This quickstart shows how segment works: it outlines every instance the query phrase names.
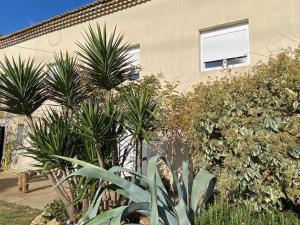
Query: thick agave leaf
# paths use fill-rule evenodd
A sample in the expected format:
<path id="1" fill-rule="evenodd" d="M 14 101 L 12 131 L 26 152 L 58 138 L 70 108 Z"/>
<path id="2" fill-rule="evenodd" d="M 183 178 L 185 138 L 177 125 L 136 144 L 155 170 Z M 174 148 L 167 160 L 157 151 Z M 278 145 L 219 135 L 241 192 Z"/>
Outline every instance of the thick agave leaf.
<path id="1" fill-rule="evenodd" d="M 90 207 L 83 218 L 82 217 L 81 221 L 87 221 L 85 220 L 90 219 L 96 217 L 97 214 L 99 209 L 104 192 L 103 189 L 103 184 L 100 184 L 92 201 Z"/>
<path id="2" fill-rule="evenodd" d="M 150 157 L 147 167 L 147 173 L 148 177 L 153 176 L 153 172 L 154 173 L 158 174 L 156 176 L 157 194 L 159 199 L 167 208 L 173 210 L 174 212 L 174 205 L 170 198 L 166 189 L 163 183 L 158 170 L 157 167 L 157 163 L 161 160 L 165 162 L 166 162 L 166 158 L 164 157 L 159 156 L 155 156 L 151 158 Z"/>
<path id="3" fill-rule="evenodd" d="M 205 170 L 201 170 L 196 176 L 193 182 L 192 188 L 191 201 L 191 210 L 192 208 L 194 214 L 196 214 L 199 206 L 202 207 L 205 205 L 209 197 L 210 197 L 214 190 L 216 183 L 216 175 L 213 174 Z"/>
<path id="4" fill-rule="evenodd" d="M 187 161 L 183 161 L 182 164 L 182 184 L 183 198 L 186 205 L 186 209 L 188 214 L 189 214 L 190 203 L 189 194 L 189 168 L 188 163 Z"/>
<path id="5" fill-rule="evenodd" d="M 95 168 L 99 168 L 99 167 L 90 163 L 82 161 L 77 159 L 65 157 L 56 155 L 53 156 L 61 159 L 63 159 L 72 163 L 76 165 L 80 165 L 82 167 L 88 167 Z"/>
<path id="6" fill-rule="evenodd" d="M 114 173 L 119 172 L 126 172 L 132 175 L 136 176 L 140 178 L 145 182 L 148 184 L 148 178 L 140 173 L 134 171 L 129 169 L 117 166 L 114 166 L 116 167 L 112 167 L 110 170 L 109 168 L 109 171 Z"/>
<path id="7" fill-rule="evenodd" d="M 64 157 L 60 157 L 58 158 L 64 159 L 75 164 L 80 164 L 78 165 L 85 166 L 83 168 L 70 174 L 70 176 L 83 176 L 97 179 L 110 181 L 112 183 L 117 185 L 121 188 L 125 190 L 130 194 L 129 199 L 131 199 L 135 202 L 150 202 L 151 197 L 149 193 L 138 186 L 116 175 L 111 172 L 101 168 L 85 162 L 78 160 Z"/>
<path id="8" fill-rule="evenodd" d="M 177 216 L 178 216 L 179 225 L 189 225 L 190 223 L 188 216 L 185 202 L 183 196 L 183 191 L 180 184 L 177 174 L 168 161 L 166 161 L 166 163 L 170 169 L 172 173 L 173 181 L 176 187 L 178 196 L 178 203 L 175 207 Z"/>
<path id="9" fill-rule="evenodd" d="M 138 186 L 110 172 L 100 168 L 94 169 L 96 168 L 91 168 L 85 167 L 71 174 L 73 176 L 82 176 L 99 179 L 107 180 L 117 185 L 121 188 L 125 190 L 129 194 L 128 198 L 133 200 L 135 202 L 139 202 L 150 201 L 151 198 L 149 193 Z"/>
<path id="10" fill-rule="evenodd" d="M 106 224 L 109 219 L 111 219 L 111 220 L 108 225 L 117 225 L 124 224 L 123 222 L 125 218 L 126 218 L 131 214 L 137 212 L 142 214 L 146 216 L 150 216 L 150 210 L 151 206 L 150 203 L 146 202 L 143 202 L 139 203 L 134 203 L 128 206 L 126 206 L 118 208 L 120 210 L 113 210 L 115 211 L 110 210 L 110 213 L 103 216 L 102 215 L 102 214 L 96 217 L 84 225 L 91 225 L 98 224 L 103 225 L 101 224 Z M 158 222 L 154 224 L 156 225 L 163 225 L 163 223 L 157 221 Z"/>
<path id="11" fill-rule="evenodd" d="M 149 216 L 151 207 L 149 202 L 143 202 L 139 203 L 134 203 L 128 206 L 116 217 L 111 221 L 110 225 L 119 225 L 123 223 L 121 222 L 131 214 L 136 212 L 140 213 L 143 212 L 142 214 L 146 215 L 144 216 Z M 158 223 L 157 223 L 154 225 L 158 225 Z"/>
<path id="12" fill-rule="evenodd" d="M 179 200 L 179 203 L 175 206 L 178 218 L 178 225 L 191 225 L 190 220 L 186 211 L 186 205 L 185 205 L 183 200 Z"/>
<path id="13" fill-rule="evenodd" d="M 157 163 L 159 159 L 163 160 L 168 166 L 170 170 L 172 173 L 175 184 L 176 182 L 177 191 L 181 193 L 181 197 L 179 197 L 179 200 L 180 204 L 179 204 L 175 207 L 170 198 L 169 195 L 163 195 L 164 191 L 163 191 L 159 188 L 157 188 L 159 195 L 159 200 L 162 202 L 171 203 L 169 208 L 167 205 L 169 204 L 164 204 L 162 208 L 159 209 L 160 218 L 161 216 L 166 224 L 170 224 L 170 225 L 178 223 L 177 220 L 178 220 L 180 225 L 190 225 L 189 220 L 187 215 L 186 210 L 185 204 L 182 197 L 182 192 L 181 187 L 179 183 L 177 175 L 170 164 L 166 159 L 165 157 L 158 156 L 154 156 L 149 160 L 147 169 L 147 173 L 148 177 L 152 176 L 152 180 L 155 173 L 158 177 L 160 175 L 159 174 L 157 170 Z"/>
<path id="14" fill-rule="evenodd" d="M 151 172 L 148 176 L 149 182 L 149 190 L 151 194 L 151 207 L 150 224 L 153 225 L 157 225 L 159 220 L 158 214 L 157 195 L 156 177 L 156 171 L 152 173 Z"/>
<path id="15" fill-rule="evenodd" d="M 163 186 L 160 178 L 156 179 L 157 176 L 159 176 L 158 172 L 156 168 L 156 162 L 162 157 L 154 157 L 149 160 L 147 171 L 148 177 L 147 177 L 134 171 L 129 170 L 121 167 L 113 167 L 108 171 L 115 172 L 122 171 L 130 173 L 130 174 L 138 176 L 149 185 L 150 189 L 151 199 L 151 215 L 150 217 L 151 221 L 155 221 L 151 224 L 158 224 L 159 217 L 163 221 L 167 224 L 173 224 L 177 221 L 175 213 L 172 213 L 172 211 L 175 211 L 169 196 L 167 194 L 163 195 L 164 191 L 162 191 L 156 184 L 156 180 L 160 180 L 162 186 Z M 113 189 L 118 193 L 129 198 L 130 198 L 130 193 L 123 189 Z M 157 191 L 159 194 L 160 198 L 157 198 Z M 168 202 L 168 204 L 164 204 L 164 202 Z"/>
<path id="16" fill-rule="evenodd" d="M 103 225 L 110 224 L 110 219 L 114 218 L 120 215 L 126 208 L 126 206 L 122 206 L 124 207 L 120 207 L 106 211 L 95 217 L 89 221 L 83 224 L 86 225 Z"/>

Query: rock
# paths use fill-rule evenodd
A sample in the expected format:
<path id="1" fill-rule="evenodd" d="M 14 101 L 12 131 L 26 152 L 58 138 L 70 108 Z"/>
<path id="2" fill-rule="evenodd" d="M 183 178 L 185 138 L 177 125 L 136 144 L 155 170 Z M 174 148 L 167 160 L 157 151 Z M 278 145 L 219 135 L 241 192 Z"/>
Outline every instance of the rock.
<path id="1" fill-rule="evenodd" d="M 150 219 L 148 217 L 144 217 L 140 219 L 140 224 L 143 225 L 150 225 Z"/>
<path id="2" fill-rule="evenodd" d="M 39 215 L 32 221 L 30 225 L 40 225 L 42 221 L 42 214 Z"/>
<path id="3" fill-rule="evenodd" d="M 59 225 L 59 223 L 55 220 L 57 219 L 53 219 L 46 224 L 48 225 Z"/>

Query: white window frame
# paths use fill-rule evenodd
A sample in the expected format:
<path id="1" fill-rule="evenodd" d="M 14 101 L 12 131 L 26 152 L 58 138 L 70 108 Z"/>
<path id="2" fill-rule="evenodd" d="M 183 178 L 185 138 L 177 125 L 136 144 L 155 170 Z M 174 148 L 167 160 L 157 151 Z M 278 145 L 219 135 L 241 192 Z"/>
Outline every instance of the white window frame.
<path id="1" fill-rule="evenodd" d="M 134 54 L 131 53 L 135 51 L 138 53 L 139 63 L 138 61 L 137 65 L 133 65 L 136 63 L 134 61 L 131 66 L 133 66 L 135 67 L 135 71 L 139 74 L 139 78 L 135 80 L 139 80 L 141 79 L 140 75 L 141 69 L 140 64 L 141 64 L 140 60 L 141 56 L 141 50 L 139 45 L 135 46 L 129 50 L 129 54 L 131 59 Z M 134 80 L 136 79 L 131 79 Z"/>
<path id="2" fill-rule="evenodd" d="M 204 30 L 199 32 L 200 34 L 200 67 L 202 72 L 218 70 L 229 68 L 234 68 L 246 66 L 249 66 L 251 62 L 250 59 L 250 41 L 249 30 L 249 26 L 248 21 L 247 23 L 237 24 L 229 26 L 224 26 L 213 29 Z M 204 55 L 203 48 L 204 50 L 203 45 L 204 45 L 203 40 L 205 38 L 228 33 L 242 30 L 246 30 L 248 39 L 248 47 L 246 56 L 247 60 L 245 63 L 243 63 L 231 65 L 224 67 L 224 63 L 223 66 L 209 68 L 205 68 L 205 63 L 203 59 L 203 53 Z M 228 59 L 223 59 L 226 60 Z"/>

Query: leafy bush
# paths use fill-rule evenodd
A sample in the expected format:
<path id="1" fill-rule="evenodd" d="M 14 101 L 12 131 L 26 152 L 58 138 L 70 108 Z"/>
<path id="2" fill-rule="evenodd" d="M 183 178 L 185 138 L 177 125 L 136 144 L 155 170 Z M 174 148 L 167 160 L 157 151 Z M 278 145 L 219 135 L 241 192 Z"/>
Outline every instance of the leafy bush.
<path id="1" fill-rule="evenodd" d="M 67 214 L 66 208 L 62 201 L 58 200 L 54 200 L 54 201 L 46 206 L 44 211 L 42 214 L 42 225 L 47 224 L 47 222 L 53 220 L 51 219 L 56 219 L 57 222 L 61 225 L 65 225 L 68 219 Z"/>
<path id="2" fill-rule="evenodd" d="M 254 212 L 250 209 L 246 207 L 238 207 L 231 205 L 231 206 L 226 203 L 222 202 L 215 202 L 214 204 L 210 205 L 208 209 L 202 213 L 199 217 L 196 218 L 195 223 L 197 225 L 296 225 L 300 224 L 300 221 L 295 214 L 291 213 L 282 213 L 274 211 L 267 212 L 261 213 Z"/>
<path id="3" fill-rule="evenodd" d="M 190 105 L 194 108 L 193 123 L 194 134 L 196 138 L 196 147 L 194 153 L 197 165 L 205 165 L 211 170 L 219 175 L 219 190 L 233 202 L 242 202 L 247 205 L 254 206 L 256 210 L 275 208 L 296 207 L 300 205 L 300 90 L 300 49 L 293 51 L 286 51 L 273 58 L 266 63 L 258 65 L 249 73 L 242 76 L 231 76 L 207 85 L 203 84 L 196 86 L 190 97 Z"/>

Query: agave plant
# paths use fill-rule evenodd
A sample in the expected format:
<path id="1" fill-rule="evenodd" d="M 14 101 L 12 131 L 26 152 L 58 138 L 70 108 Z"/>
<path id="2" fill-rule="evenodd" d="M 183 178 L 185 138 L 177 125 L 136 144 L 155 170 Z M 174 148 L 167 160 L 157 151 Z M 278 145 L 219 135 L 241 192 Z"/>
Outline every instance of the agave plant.
<path id="1" fill-rule="evenodd" d="M 90 83 L 95 86 L 106 91 L 110 91 L 126 80 L 133 72 L 133 70 L 130 65 L 131 65 L 130 57 L 128 53 L 130 50 L 130 45 L 123 43 L 124 36 L 121 34 L 117 34 L 115 29 L 109 37 L 107 34 L 106 26 L 104 26 L 102 30 L 98 24 L 95 30 L 90 26 L 85 38 L 86 44 L 78 44 L 81 50 L 77 53 L 81 57 L 82 63 L 82 67 L 85 72 Z"/>
<path id="2" fill-rule="evenodd" d="M 216 176 L 205 170 L 200 171 L 195 177 L 192 183 L 192 188 L 189 187 L 189 171 L 188 164 L 185 160 L 182 164 L 182 175 L 179 180 L 177 174 L 172 168 L 169 162 L 164 157 L 156 156 L 151 158 L 148 163 L 147 170 L 147 176 L 121 167 L 114 167 L 109 170 L 104 169 L 88 163 L 74 159 L 57 156 L 59 158 L 63 159 L 83 167 L 69 176 L 82 176 L 94 179 L 99 179 L 99 186 L 90 208 L 80 222 L 85 225 L 132 224 L 129 219 L 131 214 L 139 214 L 150 219 L 150 225 L 188 225 L 193 224 L 194 217 L 205 204 L 213 192 L 216 182 Z M 107 188 L 118 193 L 129 200 L 129 204 L 103 212 L 97 215 L 104 192 Z M 158 171 L 157 166 L 159 160 L 163 160 L 167 165 L 172 173 L 174 186 L 177 194 L 177 199 L 173 200 L 170 196 L 165 187 Z M 136 183 L 123 178 L 117 175 L 120 172 L 128 172 L 140 181 Z M 140 185 L 144 182 L 144 186 Z M 107 186 L 107 180 L 109 183 Z"/>

